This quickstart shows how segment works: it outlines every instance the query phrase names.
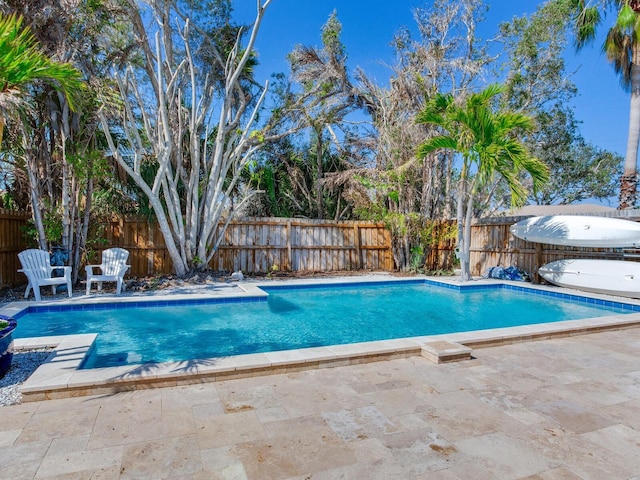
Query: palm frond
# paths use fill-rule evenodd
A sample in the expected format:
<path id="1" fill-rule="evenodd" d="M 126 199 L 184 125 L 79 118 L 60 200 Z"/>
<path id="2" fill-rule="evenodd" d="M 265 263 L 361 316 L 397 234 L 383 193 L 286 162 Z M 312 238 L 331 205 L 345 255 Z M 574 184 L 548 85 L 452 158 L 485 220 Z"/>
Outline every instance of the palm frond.
<path id="1" fill-rule="evenodd" d="M 68 63 L 61 63 L 53 61 L 42 52 L 34 35 L 28 27 L 23 27 L 23 18 L 16 15 L 5 16 L 0 13 L 0 95 L 21 90 L 26 85 L 36 81 L 45 81 L 66 96 L 71 108 L 75 109 L 74 97 L 80 93 L 83 87 L 82 75 L 74 66 Z"/>
<path id="2" fill-rule="evenodd" d="M 448 149 L 458 151 L 460 146 L 457 140 L 451 136 L 441 135 L 432 138 L 422 144 L 418 148 L 418 156 L 422 158 L 435 151 L 440 150 L 444 150 Z"/>
<path id="3" fill-rule="evenodd" d="M 575 22 L 576 36 L 576 43 L 577 49 L 580 49 L 595 39 L 597 28 L 602 21 L 601 13 L 597 6 L 587 7 L 584 2 L 577 2 L 578 11 Z"/>
<path id="4" fill-rule="evenodd" d="M 607 58 L 612 64 L 616 73 L 620 76 L 620 81 L 622 86 L 625 90 L 629 90 L 631 86 L 631 69 L 633 58 L 634 48 L 640 48 L 638 45 L 634 45 L 635 41 L 632 36 L 616 28 L 611 28 L 608 33 L 605 41 L 603 47 L 604 52 Z"/>
<path id="5" fill-rule="evenodd" d="M 528 195 L 527 189 L 522 183 L 522 173 L 529 174 L 536 189 L 548 179 L 548 168 L 544 163 L 532 156 L 524 144 L 516 137 L 519 133 L 533 130 L 534 122 L 532 118 L 524 114 L 507 110 L 496 110 L 495 97 L 504 91 L 501 85 L 489 85 L 483 91 L 469 95 L 462 105 L 450 103 L 450 107 L 436 116 L 432 115 L 433 105 L 429 103 L 418 120 L 429 120 L 430 124 L 438 126 L 444 130 L 445 134 L 427 140 L 418 147 L 418 155 L 423 156 L 438 149 L 449 149 L 461 153 L 466 162 L 473 162 L 477 169 L 475 186 L 479 188 L 492 182 L 496 175 L 502 177 L 510 189 L 514 205 L 524 202 Z"/>

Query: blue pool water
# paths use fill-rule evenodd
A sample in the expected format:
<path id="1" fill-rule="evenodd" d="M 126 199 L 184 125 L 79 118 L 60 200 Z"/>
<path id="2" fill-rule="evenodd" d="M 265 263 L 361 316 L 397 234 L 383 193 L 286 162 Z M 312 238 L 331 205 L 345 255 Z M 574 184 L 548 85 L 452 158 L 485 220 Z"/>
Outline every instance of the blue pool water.
<path id="1" fill-rule="evenodd" d="M 498 288 L 469 289 L 461 291 L 425 283 L 388 284 L 312 288 L 264 288 L 270 293 L 267 301 L 219 303 L 148 307 L 104 308 L 97 310 L 81 310 L 77 307 L 57 312 L 30 312 L 18 318 L 19 326 L 13 336 L 17 338 L 84 333 L 98 333 L 97 347 L 83 367 L 88 368 L 150 362 L 175 361 L 387 339 L 427 335 L 603 316 L 619 313 L 629 313 L 640 308 L 624 304 L 597 305 L 579 301 L 541 295 L 534 290 Z"/>

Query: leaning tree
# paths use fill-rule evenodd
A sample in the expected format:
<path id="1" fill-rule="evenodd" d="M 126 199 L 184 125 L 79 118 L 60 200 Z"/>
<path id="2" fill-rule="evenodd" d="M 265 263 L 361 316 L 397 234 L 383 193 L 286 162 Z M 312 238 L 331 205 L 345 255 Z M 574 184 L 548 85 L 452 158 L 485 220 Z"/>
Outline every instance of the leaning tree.
<path id="1" fill-rule="evenodd" d="M 571 74 L 566 69 L 565 53 L 570 40 L 568 35 L 573 9 L 567 0 L 547 0 L 532 14 L 514 18 L 500 25 L 507 75 L 505 81 L 505 92 L 500 99 L 508 108 L 530 115 L 535 119 L 536 129 L 522 137 L 532 154 L 546 163 L 551 173 L 549 182 L 528 199 L 536 204 L 566 204 L 579 202 L 589 198 L 605 200 L 617 194 L 624 159 L 619 155 L 593 146 L 580 134 L 580 121 L 576 118 L 572 103 L 578 93 Z"/>
<path id="2" fill-rule="evenodd" d="M 575 19 L 576 42 L 578 49 L 595 39 L 598 25 L 602 22 L 602 14 L 612 10 L 617 12 L 616 22 L 608 31 L 603 48 L 607 57 L 620 77 L 621 85 L 630 92 L 630 114 L 627 147 L 624 165 L 624 171 L 620 181 L 619 209 L 633 208 L 636 202 L 637 188 L 637 165 L 638 147 L 640 140 L 640 0 L 601 0 L 595 5 L 584 0 L 569 0 L 576 14 Z"/>

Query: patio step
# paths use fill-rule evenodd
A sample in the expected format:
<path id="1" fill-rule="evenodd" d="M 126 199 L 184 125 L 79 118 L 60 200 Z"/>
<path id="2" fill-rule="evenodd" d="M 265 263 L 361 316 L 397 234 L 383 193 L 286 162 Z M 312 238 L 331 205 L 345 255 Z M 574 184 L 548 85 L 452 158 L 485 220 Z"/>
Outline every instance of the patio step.
<path id="1" fill-rule="evenodd" d="M 421 356 L 436 364 L 461 361 L 471 359 L 471 355 L 472 349 L 461 344 L 445 341 L 436 341 L 423 344 L 422 347 Z"/>

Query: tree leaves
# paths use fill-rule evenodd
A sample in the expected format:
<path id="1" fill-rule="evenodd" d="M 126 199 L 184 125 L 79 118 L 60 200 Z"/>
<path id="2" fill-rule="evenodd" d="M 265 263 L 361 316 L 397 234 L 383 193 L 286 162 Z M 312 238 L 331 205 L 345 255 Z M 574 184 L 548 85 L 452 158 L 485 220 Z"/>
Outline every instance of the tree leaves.
<path id="1" fill-rule="evenodd" d="M 532 118 L 524 114 L 508 110 L 494 111 L 496 98 L 505 89 L 500 85 L 493 83 L 480 92 L 469 95 L 461 105 L 455 103 L 451 95 L 436 94 L 427 104 L 416 120 L 421 123 L 439 127 L 445 132 L 427 140 L 418 147 L 418 155 L 423 156 L 439 149 L 449 149 L 460 153 L 463 158 L 462 177 L 471 175 L 471 167 L 476 166 L 476 187 L 487 185 L 496 174 L 502 177 L 510 187 L 514 204 L 520 204 L 526 200 L 528 192 L 521 182 L 519 175 L 524 171 L 530 175 L 535 189 L 541 187 L 548 178 L 548 169 L 545 164 L 531 155 L 525 145 L 515 137 L 517 132 L 530 131 L 534 125 Z"/>

